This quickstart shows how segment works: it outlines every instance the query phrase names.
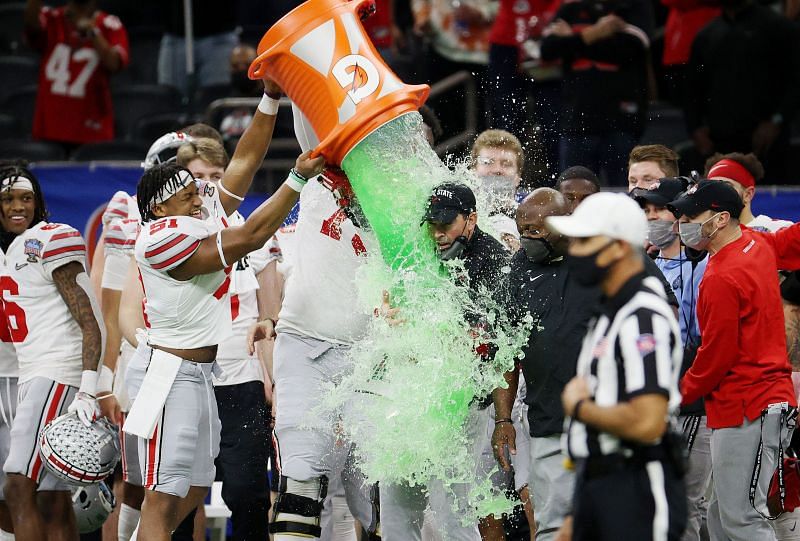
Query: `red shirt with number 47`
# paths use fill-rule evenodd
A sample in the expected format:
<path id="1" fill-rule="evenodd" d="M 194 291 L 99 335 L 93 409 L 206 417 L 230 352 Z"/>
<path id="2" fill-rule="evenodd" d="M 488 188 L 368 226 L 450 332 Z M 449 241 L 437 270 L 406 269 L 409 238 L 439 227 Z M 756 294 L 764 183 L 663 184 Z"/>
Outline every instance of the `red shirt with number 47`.
<path id="1" fill-rule="evenodd" d="M 103 66 L 99 55 L 92 42 L 92 38 L 81 36 L 72 21 L 67 18 L 64 7 L 56 8 L 43 7 L 39 15 L 39 29 L 28 29 L 28 36 L 32 45 L 43 53 L 40 71 L 32 134 L 34 138 L 72 143 L 86 143 L 114 139 L 114 118 L 110 87 L 110 72 Z M 122 67 L 129 63 L 129 49 L 127 33 L 121 22 L 116 16 L 97 11 L 94 16 L 96 28 L 120 56 Z"/>

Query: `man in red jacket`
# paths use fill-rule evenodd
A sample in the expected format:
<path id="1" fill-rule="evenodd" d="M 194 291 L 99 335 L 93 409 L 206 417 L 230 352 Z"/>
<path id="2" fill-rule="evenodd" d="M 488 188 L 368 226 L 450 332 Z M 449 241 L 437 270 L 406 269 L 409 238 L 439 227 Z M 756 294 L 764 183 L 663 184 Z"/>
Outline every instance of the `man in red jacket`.
<path id="1" fill-rule="evenodd" d="M 711 452 L 714 488 L 708 510 L 708 526 L 711 539 L 770 541 L 777 539 L 766 518 L 766 495 L 772 475 L 779 462 L 781 448 L 786 448 L 793 429 L 796 404 L 787 356 L 782 305 L 778 283 L 773 277 L 779 269 L 800 269 L 800 225 L 795 225 L 773 234 L 756 232 L 740 226 L 739 219 L 743 204 L 736 191 L 724 182 L 702 181 L 669 206 L 680 217 L 680 236 L 685 245 L 698 250 L 708 250 L 711 256 L 699 290 L 697 313 L 704 340 L 694 362 L 680 382 L 684 405 L 705 396 L 708 425 L 712 429 Z"/>

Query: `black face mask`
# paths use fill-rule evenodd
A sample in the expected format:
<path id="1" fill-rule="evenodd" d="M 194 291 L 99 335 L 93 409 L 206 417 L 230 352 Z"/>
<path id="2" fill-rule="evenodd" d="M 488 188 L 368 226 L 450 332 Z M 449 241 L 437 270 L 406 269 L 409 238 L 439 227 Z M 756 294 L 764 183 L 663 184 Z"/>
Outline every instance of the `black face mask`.
<path id="1" fill-rule="evenodd" d="M 461 257 L 466 249 L 468 240 L 464 235 L 458 237 L 454 240 L 449 248 L 440 254 L 441 260 L 445 261 L 449 261 L 455 259 L 461 258 Z"/>
<path id="2" fill-rule="evenodd" d="M 598 255 L 610 246 L 617 241 L 612 241 L 591 254 L 580 256 L 568 255 L 566 260 L 570 273 L 579 284 L 589 287 L 596 286 L 601 283 L 609 271 L 610 267 L 602 267 L 597 264 L 596 260 Z"/>
<path id="3" fill-rule="evenodd" d="M 547 263 L 552 259 L 554 250 L 551 244 L 545 238 L 532 238 L 522 236 L 524 237 L 520 237 L 520 244 L 530 262 L 537 263 Z"/>
<path id="4" fill-rule="evenodd" d="M 239 93 L 247 96 L 255 94 L 258 88 L 259 82 L 249 79 L 247 71 L 234 71 L 231 75 L 231 83 L 233 88 Z"/>

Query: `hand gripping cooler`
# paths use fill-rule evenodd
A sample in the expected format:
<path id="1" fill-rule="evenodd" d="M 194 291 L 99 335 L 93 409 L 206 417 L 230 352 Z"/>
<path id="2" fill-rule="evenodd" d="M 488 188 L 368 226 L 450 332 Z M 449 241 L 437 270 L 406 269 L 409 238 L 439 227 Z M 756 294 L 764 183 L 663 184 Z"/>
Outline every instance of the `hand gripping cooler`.
<path id="1" fill-rule="evenodd" d="M 266 32 L 258 46 L 258 56 L 249 67 L 249 78 L 254 79 L 268 77 L 277 83 L 309 119 L 320 142 L 313 154 L 325 156 L 327 162 L 339 165 L 350 150 L 374 130 L 402 114 L 417 110 L 427 99 L 430 89 L 427 85 L 406 85 L 385 64 L 375 49 L 359 21 L 375 11 L 374 0 L 308 0 L 290 12 Z"/>

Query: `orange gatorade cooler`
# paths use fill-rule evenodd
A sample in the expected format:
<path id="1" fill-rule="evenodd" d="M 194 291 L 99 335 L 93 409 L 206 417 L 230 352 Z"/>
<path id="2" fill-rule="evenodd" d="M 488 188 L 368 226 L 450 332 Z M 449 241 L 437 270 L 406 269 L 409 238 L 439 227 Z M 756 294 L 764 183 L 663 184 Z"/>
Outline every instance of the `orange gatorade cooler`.
<path id="1" fill-rule="evenodd" d="M 374 130 L 402 114 L 417 110 L 427 98 L 430 88 L 426 85 L 406 85 L 384 64 L 359 21 L 375 11 L 374 0 L 308 0 L 290 12 L 268 30 L 258 45 L 258 55 L 249 68 L 250 79 L 269 78 L 276 82 L 301 110 L 311 123 L 320 142 L 314 153 L 323 155 L 328 163 L 340 164 L 348 151 Z"/>

